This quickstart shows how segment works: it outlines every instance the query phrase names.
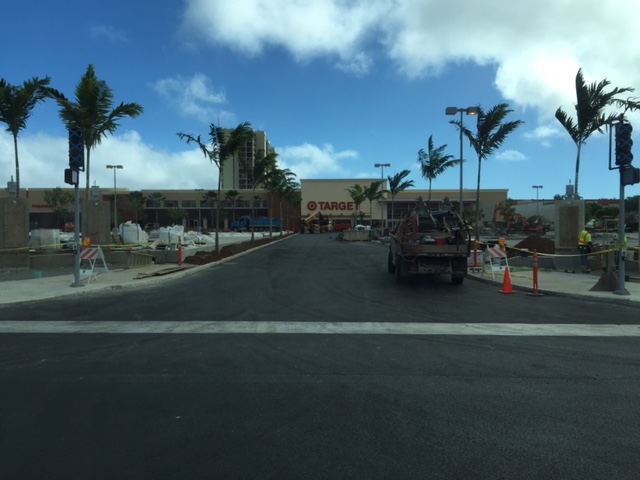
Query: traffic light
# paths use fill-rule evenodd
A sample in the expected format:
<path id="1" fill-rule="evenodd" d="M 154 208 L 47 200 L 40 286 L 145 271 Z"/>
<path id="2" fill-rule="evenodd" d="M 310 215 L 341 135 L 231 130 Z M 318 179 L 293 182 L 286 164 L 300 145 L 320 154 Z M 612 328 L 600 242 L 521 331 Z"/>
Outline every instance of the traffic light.
<path id="1" fill-rule="evenodd" d="M 66 183 L 70 185 L 77 185 L 78 183 L 78 170 L 75 170 L 70 168 L 64 170 L 64 174 L 65 182 Z"/>
<path id="2" fill-rule="evenodd" d="M 640 183 L 640 169 L 636 168 L 626 165 L 620 167 L 620 177 L 621 185 L 626 186 L 632 185 Z"/>
<path id="3" fill-rule="evenodd" d="M 633 143 L 631 136 L 633 130 L 631 124 L 627 123 L 617 123 L 615 126 L 615 163 L 620 166 L 629 165 L 632 163 L 633 157 L 631 150 Z"/>
<path id="4" fill-rule="evenodd" d="M 82 130 L 79 128 L 69 128 L 69 165 L 71 169 L 84 171 L 84 142 Z"/>

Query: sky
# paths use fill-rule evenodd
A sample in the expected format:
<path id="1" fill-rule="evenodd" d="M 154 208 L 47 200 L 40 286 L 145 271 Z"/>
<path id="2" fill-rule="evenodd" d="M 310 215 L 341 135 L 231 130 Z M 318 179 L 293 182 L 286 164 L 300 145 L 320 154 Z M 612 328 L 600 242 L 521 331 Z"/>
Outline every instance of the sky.
<path id="1" fill-rule="evenodd" d="M 576 72 L 581 68 L 588 83 L 608 79 L 613 87 L 632 87 L 640 97 L 640 28 L 640 2 L 633 0 L 483 0 L 145 0 L 67 0 L 63 2 L 0 0 L 4 39 L 0 54 L 0 77 L 15 85 L 34 77 L 50 77 L 52 86 L 70 98 L 90 63 L 113 91 L 115 104 L 136 102 L 144 108 L 142 116 L 122 119 L 118 130 L 104 139 L 91 153 L 91 184 L 106 190 L 113 188 L 113 172 L 105 165 L 120 164 L 125 168 L 116 172 L 118 189 L 216 189 L 217 169 L 196 148 L 177 137 L 178 131 L 206 138 L 212 123 L 229 129 L 248 121 L 255 130 L 264 130 L 278 154 L 279 168 L 288 168 L 301 179 L 378 179 L 409 169 L 416 188 L 427 189 L 429 183 L 421 176 L 418 151 L 427 147 L 429 137 L 455 159 L 460 157 L 460 135 L 450 122 L 461 117 L 444 115 L 447 107 L 481 106 L 485 110 L 505 102 L 512 111 L 506 119 L 524 122 L 481 167 L 481 189 L 506 189 L 512 199 L 550 199 L 575 181 L 576 147 L 554 115 L 559 106 L 574 117 Z M 36 106 L 18 140 L 21 188 L 66 187 L 63 172 L 68 165 L 68 139 L 56 102 L 50 100 Z M 578 193 L 585 198 L 619 198 L 618 172 L 609 170 L 609 133 L 594 134 L 582 148 Z M 3 189 L 15 172 L 13 140 L 7 132 L 0 132 L 0 181 Z M 463 188 L 476 191 L 478 162 L 467 141 L 463 140 Z M 460 189 L 460 168 L 455 166 L 433 181 L 433 189 Z M 625 189 L 625 196 L 640 195 L 639 184 Z M 466 127 L 475 128 L 475 117 L 463 116 Z M 640 114 L 632 113 L 628 120 L 638 125 Z M 387 169 L 375 168 L 376 163 L 391 164 Z"/>

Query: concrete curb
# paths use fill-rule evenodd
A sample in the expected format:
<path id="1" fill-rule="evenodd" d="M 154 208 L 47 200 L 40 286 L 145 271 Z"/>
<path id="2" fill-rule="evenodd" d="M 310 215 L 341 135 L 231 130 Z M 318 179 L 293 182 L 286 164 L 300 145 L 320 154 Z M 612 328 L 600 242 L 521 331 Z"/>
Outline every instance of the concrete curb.
<path id="1" fill-rule="evenodd" d="M 579 293 L 554 290 L 547 288 L 538 288 L 539 297 L 546 296 L 551 296 L 569 298 L 585 301 L 591 301 L 601 303 L 603 302 L 615 305 L 630 306 L 640 306 L 640 300 L 629 296 L 621 296 L 611 292 L 600 292 L 608 294 L 607 296 L 587 293 Z M 498 289 L 502 286 L 502 282 L 472 274 L 468 274 L 467 278 L 477 282 L 495 285 Z M 514 291 L 521 292 L 526 294 L 533 293 L 534 288 L 512 283 L 512 288 Z M 538 298 L 534 295 L 527 295 L 531 298 Z"/>

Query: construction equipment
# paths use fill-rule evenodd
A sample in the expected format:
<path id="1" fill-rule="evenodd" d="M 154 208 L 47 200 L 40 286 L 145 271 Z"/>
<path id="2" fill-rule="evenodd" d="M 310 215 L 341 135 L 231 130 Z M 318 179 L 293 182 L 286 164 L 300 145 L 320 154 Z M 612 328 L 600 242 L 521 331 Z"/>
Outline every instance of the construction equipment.
<path id="1" fill-rule="evenodd" d="M 390 235 L 390 248 L 388 256 L 388 271 L 395 274 L 396 282 L 404 283 L 411 277 L 422 275 L 432 275 L 449 274 L 453 284 L 461 285 L 467 274 L 467 262 L 471 250 L 470 227 L 460 216 L 457 212 L 450 209 L 434 210 L 429 210 L 420 198 L 416 207 L 405 216 L 394 233 Z"/>
<path id="2" fill-rule="evenodd" d="M 319 210 L 309 216 L 303 221 L 303 225 L 306 230 L 310 233 L 318 232 L 322 233 L 328 230 L 328 220 Z"/>
<path id="3" fill-rule="evenodd" d="M 534 225 L 530 224 L 524 216 L 516 213 L 515 216 L 520 220 L 520 224 L 513 222 L 509 223 L 505 231 L 506 234 L 517 233 L 521 233 L 537 235 L 544 235 L 549 229 L 549 225 L 536 224 Z"/>

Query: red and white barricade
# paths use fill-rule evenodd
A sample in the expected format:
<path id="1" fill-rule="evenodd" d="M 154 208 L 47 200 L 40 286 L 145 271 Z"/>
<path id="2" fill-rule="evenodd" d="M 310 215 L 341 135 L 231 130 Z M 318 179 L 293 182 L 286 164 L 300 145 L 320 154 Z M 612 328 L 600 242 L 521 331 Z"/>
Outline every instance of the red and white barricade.
<path id="1" fill-rule="evenodd" d="M 84 268 L 81 268 L 80 273 L 80 280 L 87 280 L 87 285 L 89 284 L 92 278 L 97 278 L 98 273 L 106 272 L 110 276 L 108 268 L 105 261 L 104 254 L 100 246 L 94 247 L 82 247 L 80 254 L 80 259 L 81 267 L 84 262 Z M 102 266 L 96 266 L 96 262 L 101 262 Z"/>
<path id="2" fill-rule="evenodd" d="M 489 245 L 485 251 L 485 259 L 484 263 L 485 267 L 489 264 L 492 275 L 492 278 L 495 279 L 495 273 L 501 273 L 503 274 L 505 270 L 509 268 L 506 250 L 500 245 L 496 245 L 490 248 Z"/>

